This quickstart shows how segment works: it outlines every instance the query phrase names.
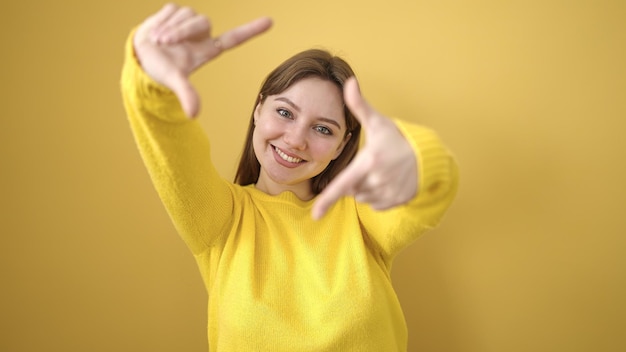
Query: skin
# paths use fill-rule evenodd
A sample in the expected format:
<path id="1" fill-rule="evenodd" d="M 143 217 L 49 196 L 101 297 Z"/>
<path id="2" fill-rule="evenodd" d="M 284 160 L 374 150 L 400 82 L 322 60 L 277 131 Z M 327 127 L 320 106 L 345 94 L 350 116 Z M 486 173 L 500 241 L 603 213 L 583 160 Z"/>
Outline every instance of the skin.
<path id="1" fill-rule="evenodd" d="M 346 128 L 342 92 L 334 83 L 317 78 L 307 78 L 296 83 L 285 91 L 277 95 L 268 96 L 263 103 L 257 106 L 254 113 L 255 127 L 253 142 L 255 153 L 261 165 L 260 175 L 256 187 L 270 194 L 275 195 L 288 190 L 296 194 L 300 199 L 309 200 L 314 197 L 311 187 L 311 179 L 323 171 L 331 161 L 339 156 L 351 135 L 346 135 Z"/>
<path id="2" fill-rule="evenodd" d="M 186 114 L 191 117 L 196 117 L 200 110 L 200 97 L 189 81 L 190 75 L 199 68 L 221 54 L 268 30 L 272 24 L 270 18 L 262 17 L 215 36 L 211 33 L 211 22 L 206 16 L 195 13 L 191 8 L 168 4 L 145 20 L 138 28 L 133 39 L 135 54 L 145 72 L 156 81 L 171 89 L 177 96 Z M 312 218 L 320 219 L 336 201 L 345 196 L 354 196 L 357 201 L 370 204 L 373 208 L 382 210 L 403 204 L 414 198 L 418 191 L 418 175 L 417 158 L 412 148 L 393 122 L 373 109 L 362 96 L 356 79 L 351 78 L 344 83 L 343 96 L 345 103 L 361 124 L 366 142 L 349 166 L 334 179 L 316 199 L 312 211 Z M 306 182 L 296 167 L 293 173 L 285 172 L 279 179 L 268 162 L 257 186 L 271 194 L 290 190 L 305 199 L 311 196 L 301 189 Z M 299 125 L 292 130 L 287 128 L 262 135 L 265 146 L 274 142 L 297 157 L 297 148 L 284 142 L 285 135 L 288 141 L 298 140 L 311 131 Z M 315 154 L 300 155 L 316 162 L 326 160 L 332 148 L 322 143 L 325 148 L 314 146 Z M 258 154 L 263 160 L 267 151 L 260 141 Z M 263 107 L 259 107 L 259 121 L 265 117 Z M 306 111 L 304 121 L 317 115 Z M 310 140 L 305 139 L 307 148 L 311 148 Z M 296 119 L 300 124 L 303 119 Z"/>

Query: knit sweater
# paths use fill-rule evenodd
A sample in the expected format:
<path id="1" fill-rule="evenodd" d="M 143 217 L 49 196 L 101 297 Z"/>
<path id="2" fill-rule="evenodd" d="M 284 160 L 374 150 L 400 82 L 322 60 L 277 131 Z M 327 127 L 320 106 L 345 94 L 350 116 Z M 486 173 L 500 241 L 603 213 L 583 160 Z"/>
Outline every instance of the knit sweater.
<path id="1" fill-rule="evenodd" d="M 135 58 L 131 38 L 128 39 L 121 82 L 124 103 L 136 142 L 154 185 L 178 232 L 195 257 L 208 293 L 208 338 L 210 351 L 406 351 L 407 330 L 401 307 L 391 283 L 390 270 L 394 257 L 421 234 L 437 225 L 454 197 L 457 183 L 456 163 L 435 134 L 429 129 L 399 121 L 395 122 L 415 151 L 418 168 L 418 195 L 407 204 L 384 211 L 376 211 L 348 196 L 339 200 L 321 220 L 313 220 L 310 213 L 314 200 L 302 201 L 289 191 L 273 196 L 258 190 L 254 185 L 240 186 L 221 178 L 211 162 L 211 147 L 207 137 L 199 123 L 186 117 L 173 93 L 147 76 Z"/>

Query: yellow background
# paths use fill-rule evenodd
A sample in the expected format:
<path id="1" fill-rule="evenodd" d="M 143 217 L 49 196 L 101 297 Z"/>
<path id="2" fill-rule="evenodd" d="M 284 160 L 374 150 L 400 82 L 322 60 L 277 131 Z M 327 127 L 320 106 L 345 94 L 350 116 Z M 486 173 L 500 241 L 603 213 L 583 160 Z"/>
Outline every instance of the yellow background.
<path id="1" fill-rule="evenodd" d="M 519 1 L 319 0 L 209 1 L 191 0 L 187 3 L 212 16 L 216 33 L 261 15 L 272 15 L 276 25 L 267 35 L 224 55 L 194 77 L 203 97 L 202 123 L 213 142 L 216 167 L 227 177 L 232 177 L 257 88 L 268 71 L 291 54 L 310 47 L 326 47 L 344 56 L 358 72 L 364 94 L 380 112 L 422 123 L 437 130 L 458 157 L 462 173 L 461 191 L 442 226 L 401 254 L 394 267 L 394 282 L 405 311 L 410 333 L 409 351 L 479 352 L 544 351 L 626 351 L 626 59 L 626 4 L 623 0 Z M 0 127 L 1 193 L 0 249 L 0 351 L 206 351 L 206 294 L 191 255 L 176 234 L 151 185 L 136 150 L 122 108 L 118 85 L 125 41 L 129 29 L 163 4 L 158 1 L 8 1 L 0 13 L 2 123 Z"/>

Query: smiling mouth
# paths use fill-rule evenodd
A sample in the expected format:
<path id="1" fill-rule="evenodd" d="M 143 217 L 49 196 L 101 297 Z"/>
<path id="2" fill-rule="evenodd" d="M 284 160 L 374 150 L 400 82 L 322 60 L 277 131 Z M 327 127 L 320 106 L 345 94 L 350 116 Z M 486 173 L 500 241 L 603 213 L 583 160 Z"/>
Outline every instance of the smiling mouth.
<path id="1" fill-rule="evenodd" d="M 277 147 L 272 145 L 272 147 L 279 157 L 285 161 L 296 164 L 299 163 L 305 162 L 305 160 L 296 157 L 292 157 L 288 155 L 281 150 Z"/>

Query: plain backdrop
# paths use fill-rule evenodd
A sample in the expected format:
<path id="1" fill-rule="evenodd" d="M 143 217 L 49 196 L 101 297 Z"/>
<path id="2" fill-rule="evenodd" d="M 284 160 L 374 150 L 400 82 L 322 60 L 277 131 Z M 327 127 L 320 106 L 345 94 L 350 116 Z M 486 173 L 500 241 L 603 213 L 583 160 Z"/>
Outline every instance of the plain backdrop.
<path id="1" fill-rule="evenodd" d="M 345 57 L 356 69 L 364 96 L 382 113 L 435 128 L 454 152 L 462 169 L 460 194 L 440 227 L 424 236 L 398 257 L 393 269 L 394 282 L 409 326 L 409 351 L 476 352 L 626 351 L 626 164 L 626 4 L 623 0 L 429 1 L 422 0 L 214 1 L 189 0 L 187 4 L 212 17 L 216 34 L 261 15 L 272 15 L 276 25 L 265 35 L 222 56 L 193 77 L 203 98 L 201 120 L 213 145 L 215 166 L 227 178 L 232 178 L 258 88 L 269 71 L 292 54 L 311 47 L 324 47 Z M 0 19 L 2 123 L 0 127 L 0 351 L 206 351 L 206 294 L 192 256 L 178 237 L 149 180 L 130 133 L 120 97 L 119 82 L 125 40 L 131 28 L 164 4 L 159 1 L 10 0 L 3 4 Z"/>

